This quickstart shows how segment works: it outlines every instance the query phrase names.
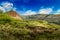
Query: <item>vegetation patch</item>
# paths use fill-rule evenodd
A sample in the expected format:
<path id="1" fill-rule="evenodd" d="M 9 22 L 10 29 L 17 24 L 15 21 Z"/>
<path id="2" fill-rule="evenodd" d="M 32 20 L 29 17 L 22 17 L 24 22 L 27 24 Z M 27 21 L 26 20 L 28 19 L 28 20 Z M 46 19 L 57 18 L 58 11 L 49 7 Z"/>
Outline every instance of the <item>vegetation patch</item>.
<path id="1" fill-rule="evenodd" d="M 60 40 L 60 25 L 54 24 L 55 23 L 50 23 L 46 21 L 42 20 L 26 20 L 20 21 L 22 20 L 17 20 L 13 18 L 10 16 L 9 17 L 7 13 L 4 14 L 3 12 L 1 15 L 0 13 L 0 40 Z"/>

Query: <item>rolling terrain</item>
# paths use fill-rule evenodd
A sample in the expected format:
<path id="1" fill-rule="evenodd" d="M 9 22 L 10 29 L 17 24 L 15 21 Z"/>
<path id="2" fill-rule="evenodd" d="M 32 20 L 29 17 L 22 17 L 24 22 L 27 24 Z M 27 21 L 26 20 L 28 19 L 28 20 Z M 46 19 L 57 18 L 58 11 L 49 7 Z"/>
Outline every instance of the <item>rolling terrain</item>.
<path id="1" fill-rule="evenodd" d="M 30 19 L 30 18 L 29 19 L 28 18 L 27 19 L 25 18 L 24 20 L 22 17 L 21 19 L 23 19 L 23 20 L 16 19 L 14 17 L 16 17 L 16 16 L 10 16 L 13 15 L 14 13 L 10 15 L 8 15 L 8 13 L 2 13 L 2 12 L 0 12 L 0 40 L 60 40 L 60 25 L 54 24 L 54 23 L 50 23 L 48 21 L 46 21 L 46 19 L 43 20 L 43 18 L 48 17 L 46 16 L 41 19 L 39 18 L 39 20 L 36 19 L 37 18 L 37 16 L 34 19 Z M 39 15 L 39 17 L 41 16 L 42 17 L 43 15 Z M 51 18 L 50 20 L 52 20 Z M 48 15 L 49 16 L 49 15 Z M 20 17 L 20 16 L 19 16 Z M 32 17 L 32 16 L 31 16 Z M 57 19 L 56 20 L 57 20 Z"/>
<path id="2" fill-rule="evenodd" d="M 60 14 L 38 14 L 34 15 L 28 15 L 24 16 L 23 15 L 24 19 L 31 20 L 45 20 L 51 23 L 60 24 Z"/>

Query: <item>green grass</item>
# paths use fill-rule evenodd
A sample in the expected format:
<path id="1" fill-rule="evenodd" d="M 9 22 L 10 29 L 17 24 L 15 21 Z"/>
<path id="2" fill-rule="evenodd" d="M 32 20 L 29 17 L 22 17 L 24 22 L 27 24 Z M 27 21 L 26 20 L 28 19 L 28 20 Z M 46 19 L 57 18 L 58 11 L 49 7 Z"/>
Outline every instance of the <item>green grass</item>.
<path id="1" fill-rule="evenodd" d="M 55 23 L 50 23 L 46 21 L 42 20 L 22 20 L 24 21 L 17 20 L 11 17 L 6 14 L 0 14 L 0 40 L 60 40 L 60 25 L 54 24 Z"/>

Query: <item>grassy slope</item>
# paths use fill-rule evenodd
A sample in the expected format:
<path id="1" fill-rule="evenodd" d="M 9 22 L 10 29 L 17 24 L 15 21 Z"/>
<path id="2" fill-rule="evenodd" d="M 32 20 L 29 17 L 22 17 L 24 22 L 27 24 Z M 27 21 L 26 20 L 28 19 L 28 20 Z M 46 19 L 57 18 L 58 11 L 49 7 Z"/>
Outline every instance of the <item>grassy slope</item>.
<path id="1" fill-rule="evenodd" d="M 38 20 L 23 20 L 25 21 L 16 20 L 6 14 L 0 14 L 0 40 L 59 40 L 60 38 L 60 25 L 55 24 L 51 23 L 46 22 L 48 21 Z"/>

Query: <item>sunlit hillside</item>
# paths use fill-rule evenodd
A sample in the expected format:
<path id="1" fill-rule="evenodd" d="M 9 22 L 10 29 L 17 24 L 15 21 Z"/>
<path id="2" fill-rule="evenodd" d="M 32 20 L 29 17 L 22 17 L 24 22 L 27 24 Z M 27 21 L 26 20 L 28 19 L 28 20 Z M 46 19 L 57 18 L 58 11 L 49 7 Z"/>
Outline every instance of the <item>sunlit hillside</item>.
<path id="1" fill-rule="evenodd" d="M 0 40 L 60 40 L 60 25 L 52 23 L 50 23 L 44 20 L 24 20 L 26 19 L 22 20 L 18 20 L 14 18 L 11 16 L 10 16 L 6 13 L 0 12 Z"/>

